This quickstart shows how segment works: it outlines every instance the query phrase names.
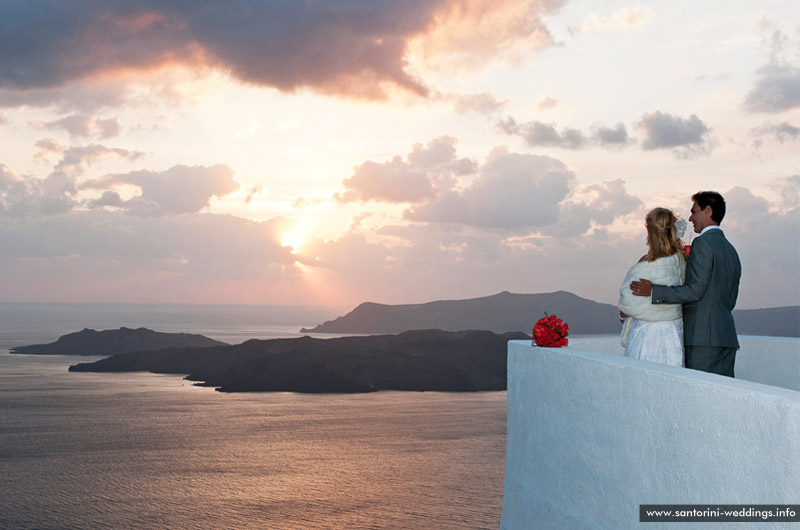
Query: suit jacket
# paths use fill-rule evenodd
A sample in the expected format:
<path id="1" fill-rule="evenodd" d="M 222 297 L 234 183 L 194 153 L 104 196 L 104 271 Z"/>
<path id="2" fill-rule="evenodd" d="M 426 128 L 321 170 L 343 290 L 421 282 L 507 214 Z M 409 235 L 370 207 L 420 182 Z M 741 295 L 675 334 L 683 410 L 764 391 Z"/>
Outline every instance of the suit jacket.
<path id="1" fill-rule="evenodd" d="M 687 264 L 685 285 L 676 286 L 653 285 L 651 299 L 654 304 L 671 303 L 683 303 L 684 335 L 684 344 L 696 346 L 739 347 L 732 311 L 737 300 L 741 270 L 741 264 L 737 252 L 725 237 L 721 230 L 712 229 L 694 240 Z"/>

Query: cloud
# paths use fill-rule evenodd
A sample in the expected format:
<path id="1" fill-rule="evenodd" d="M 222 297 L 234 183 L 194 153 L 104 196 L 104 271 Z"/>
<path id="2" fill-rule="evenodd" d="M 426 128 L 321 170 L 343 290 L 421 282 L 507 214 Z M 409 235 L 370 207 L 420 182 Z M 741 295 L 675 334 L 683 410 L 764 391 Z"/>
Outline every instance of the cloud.
<path id="1" fill-rule="evenodd" d="M 59 145 L 57 141 L 54 143 L 52 139 L 44 139 L 44 142 L 37 141 L 36 146 L 42 149 L 46 148 L 61 152 L 62 159 L 55 166 L 54 173 L 65 173 L 82 174 L 84 166 L 92 164 L 104 159 L 117 158 L 133 161 L 143 156 L 143 152 L 127 150 L 127 149 L 109 147 L 99 144 L 91 144 L 83 146 L 64 147 Z"/>
<path id="2" fill-rule="evenodd" d="M 98 179 L 78 181 L 83 174 L 85 166 L 107 158 L 138 159 L 142 153 L 96 145 L 68 148 L 53 139 L 40 139 L 36 144 L 39 149 L 37 157 L 44 160 L 52 156 L 61 157 L 50 174 L 44 179 L 18 177 L 8 166 L 3 166 L 3 177 L 0 181 L 0 215 L 13 216 L 58 215 L 84 204 L 92 208 L 113 207 L 141 215 L 157 216 L 196 213 L 207 207 L 211 198 L 215 196 L 223 196 L 238 190 L 240 186 L 233 178 L 233 170 L 222 164 L 209 167 L 197 166 L 191 167 L 179 165 L 162 172 L 144 170 L 108 176 Z M 140 193 L 126 200 L 114 189 L 125 184 L 136 186 Z M 80 193 L 97 189 L 102 192 L 100 198 L 86 200 Z"/>
<path id="3" fill-rule="evenodd" d="M 569 193 L 571 183 L 575 177 L 562 162 L 550 157 L 509 153 L 505 148 L 497 148 L 488 156 L 485 164 L 479 168 L 479 176 L 470 186 L 462 191 L 452 190 L 442 195 L 435 201 L 411 208 L 405 214 L 406 218 L 413 221 L 435 223 L 454 223 L 489 229 L 529 229 L 553 223 L 558 219 L 559 204 Z"/>
<path id="4" fill-rule="evenodd" d="M 566 149 L 582 149 L 594 145 L 599 145 L 603 147 L 620 147 L 629 144 L 629 137 L 624 123 L 619 123 L 613 127 L 608 127 L 599 125 L 594 127 L 589 135 L 577 129 L 563 128 L 560 132 L 553 123 L 549 124 L 536 120 L 525 123 L 518 123 L 513 118 L 509 117 L 498 122 L 498 128 L 507 134 L 522 137 L 528 145 L 535 147 L 556 147 Z"/>
<path id="5" fill-rule="evenodd" d="M 40 138 L 33 144 L 38 150 L 33 156 L 33 160 L 46 161 L 55 156 L 58 157 L 62 157 L 66 149 L 57 139 L 51 138 Z"/>
<path id="6" fill-rule="evenodd" d="M 139 188 L 140 194 L 123 202 L 118 192 L 105 191 L 100 199 L 91 202 L 89 206 L 96 207 L 111 206 L 121 208 L 135 214 L 153 216 L 176 215 L 196 213 L 207 207 L 212 197 L 221 197 L 237 191 L 241 186 L 233 179 L 234 171 L 226 165 L 218 164 L 210 167 L 177 165 L 163 172 L 144 170 L 121 174 L 111 175 L 95 181 L 84 183 L 83 189 L 101 189 L 126 184 L 131 184 Z"/>
<path id="7" fill-rule="evenodd" d="M 26 181 L 15 173 L 12 169 L 4 164 L 0 163 L 0 217 L 20 217 L 25 216 L 38 198 L 39 194 L 34 195 Z"/>
<path id="8" fill-rule="evenodd" d="M 642 200 L 626 192 L 625 180 L 618 179 L 584 186 L 578 189 L 561 205 L 558 223 L 547 229 L 545 233 L 560 237 L 574 237 L 589 232 L 593 225 L 598 226 L 607 226 L 614 222 L 616 218 L 625 216 L 633 212 L 643 204 Z"/>
<path id="9" fill-rule="evenodd" d="M 411 56 L 422 58 L 421 64 L 425 69 L 448 72 L 473 70 L 481 67 L 491 60 L 503 60 L 516 64 L 524 61 L 525 52 L 547 48 L 556 44 L 554 39 L 545 22 L 544 16 L 556 13 L 567 0 L 496 0 L 489 2 L 482 0 L 448 0 L 438 3 L 433 12 L 434 21 L 426 30 L 410 41 Z"/>
<path id="10" fill-rule="evenodd" d="M 496 235 L 455 233 L 433 225 L 403 225 L 393 224 L 370 230 L 370 240 L 377 234 L 383 237 L 383 242 L 371 242 L 365 237 L 367 230 L 347 233 L 336 239 L 325 241 L 318 239 L 301 247 L 297 254 L 304 264 L 315 267 L 315 271 L 326 270 L 335 275 L 337 285 L 346 285 L 348 290 L 356 294 L 356 301 L 371 300 L 383 301 L 388 298 L 417 302 L 444 297 L 455 289 L 466 297 L 472 294 L 488 294 L 481 289 L 490 288 L 497 280 L 508 281 L 501 273 L 497 275 L 497 266 L 505 266 L 504 244 Z M 481 287 L 474 284 L 475 280 L 482 281 Z M 420 300 L 420 292 L 425 293 Z M 413 290 L 407 287 L 413 285 Z"/>
<path id="11" fill-rule="evenodd" d="M 302 262 L 312 266 L 327 269 L 331 269 L 342 275 L 360 277 L 380 277 L 391 262 L 391 251 L 381 243 L 369 242 L 363 233 L 351 230 L 334 239 L 326 240 L 317 237 L 313 237 L 306 241 L 297 251 L 296 255 Z"/>
<path id="12" fill-rule="evenodd" d="M 106 139 L 119 136 L 122 130 L 119 117 L 114 117 L 103 119 L 93 116 L 85 114 L 73 114 L 55 121 L 40 124 L 43 127 L 50 130 L 56 130 L 61 129 L 65 130 L 73 137 L 83 137 L 96 136 L 102 139 Z"/>
<path id="13" fill-rule="evenodd" d="M 101 139 L 106 139 L 121 135 L 122 128 L 119 117 L 113 117 L 111 118 L 102 119 L 96 118 L 93 120 L 92 127 Z"/>
<path id="14" fill-rule="evenodd" d="M 563 162 L 552 157 L 513 153 L 504 147 L 494 148 L 480 167 L 468 159 L 457 159 L 455 138 L 439 137 L 426 146 L 416 144 L 404 162 L 399 156 L 383 164 L 367 162 L 357 167 L 353 177 L 343 181 L 347 191 L 334 195 L 339 202 L 373 201 L 408 205 L 403 214 L 405 221 L 442 226 L 446 230 L 458 230 L 465 227 L 480 231 L 508 230 L 515 234 L 538 232 L 577 235 L 602 225 L 607 225 L 638 207 L 640 201 L 627 193 L 623 180 L 615 180 L 580 188 L 575 187 L 576 177 Z"/>
<path id="15" fill-rule="evenodd" d="M 53 299 L 136 300 L 187 301 L 208 299 L 208 293 L 219 291 L 226 301 L 246 300 L 254 285 L 263 290 L 289 281 L 299 272 L 293 255 L 280 244 L 284 236 L 297 222 L 285 217 L 276 217 L 260 223 L 234 216 L 200 213 L 210 199 L 239 189 L 228 166 L 195 167 L 175 166 L 165 171 L 139 171 L 87 180 L 84 174 L 88 166 L 109 158 L 136 158 L 138 153 L 97 145 L 66 147 L 52 139 L 41 139 L 37 144 L 43 156 L 55 165 L 44 179 L 18 173 L 5 164 L 0 164 L 0 269 L 6 277 L 0 279 L 0 289 L 8 296 L 24 299 Z M 242 283 L 244 292 L 226 293 L 222 286 L 229 290 Z"/>
<path id="16" fill-rule="evenodd" d="M 447 96 L 443 96 L 444 99 L 448 99 L 453 101 L 455 111 L 461 114 L 469 112 L 475 112 L 483 114 L 491 114 L 499 111 L 505 106 L 505 102 L 498 101 L 494 95 L 488 92 L 473 94 L 454 94 Z"/>
<path id="17" fill-rule="evenodd" d="M 613 127 L 597 126 L 594 130 L 592 136 L 594 138 L 604 147 L 617 146 L 623 146 L 628 144 L 630 140 L 625 126 L 623 123 L 619 123 Z"/>
<path id="18" fill-rule="evenodd" d="M 22 216 L 27 215 L 57 215 L 67 212 L 80 204 L 78 179 L 83 175 L 85 167 L 105 159 L 116 158 L 135 160 L 144 154 L 119 148 L 112 148 L 97 144 L 83 146 L 65 147 L 55 139 L 45 138 L 37 141 L 35 145 L 39 150 L 33 157 L 38 160 L 47 160 L 53 156 L 61 157 L 48 176 L 44 178 L 9 176 L 14 174 L 8 167 L 5 171 L 6 177 L 0 185 L 0 215 Z"/>
<path id="19" fill-rule="evenodd" d="M 763 139 L 769 137 L 782 144 L 786 141 L 797 141 L 800 137 L 800 129 L 786 121 L 778 123 L 767 121 L 762 126 L 754 128 L 749 131 L 749 135 L 753 140 L 752 144 L 755 149 L 759 149 L 763 144 Z"/>
<path id="20" fill-rule="evenodd" d="M 540 100 L 537 104 L 537 109 L 541 110 L 545 110 L 557 107 L 560 103 L 559 99 L 550 96 L 546 96 Z"/>
<path id="21" fill-rule="evenodd" d="M 524 138 L 529 145 L 534 146 L 538 146 L 559 147 L 569 149 L 579 149 L 583 147 L 587 144 L 587 139 L 581 131 L 575 129 L 565 128 L 559 133 L 554 124 L 546 124 L 536 120 L 523 124 L 519 124 L 512 118 L 510 117 L 505 120 L 501 120 L 498 125 L 501 130 L 511 135 L 516 135 Z"/>
<path id="22" fill-rule="evenodd" d="M 0 218 L 0 261 L 9 259 L 50 264 L 50 275 L 60 277 L 59 270 L 68 266 L 70 261 L 81 263 L 92 271 L 102 270 L 112 278 L 96 277 L 97 281 L 115 280 L 124 283 L 131 276 L 144 273 L 154 278 L 165 272 L 174 277 L 193 277 L 194 281 L 211 282 L 227 279 L 267 279 L 274 264 L 289 268 L 295 260 L 280 244 L 281 235 L 294 221 L 280 216 L 260 223 L 232 216 L 208 214 L 193 216 L 138 217 L 116 212 L 94 210 L 71 212 L 61 216 L 12 221 Z"/>
<path id="23" fill-rule="evenodd" d="M 395 203 L 418 202 L 434 198 L 436 186 L 450 181 L 456 176 L 474 172 L 474 163 L 467 159 L 457 159 L 455 146 L 458 140 L 451 137 L 440 137 L 433 140 L 426 146 L 417 143 L 408 155 L 406 161 L 397 155 L 390 162 L 380 163 L 368 161 L 356 167 L 352 176 L 342 181 L 346 191 L 334 197 L 340 202 L 363 201 L 373 201 Z"/>
<path id="24" fill-rule="evenodd" d="M 318 240 L 311 246 L 304 245 L 298 253 L 305 264 L 335 267 L 353 288 L 365 293 L 372 300 L 396 299 L 420 302 L 419 293 L 425 293 L 423 301 L 446 297 L 456 290 L 464 297 L 485 295 L 504 290 L 520 292 L 547 292 L 559 289 L 567 289 L 604 299 L 617 288 L 625 269 L 642 254 L 638 241 L 610 235 L 601 224 L 637 210 L 642 202 L 627 192 L 621 180 L 576 187 L 574 177 L 561 162 L 552 158 L 513 153 L 498 147 L 487 158 L 474 185 L 445 193 L 435 202 L 416 206 L 405 213 L 411 223 L 353 227 L 354 232 L 339 240 L 329 241 Z M 352 273 L 344 256 L 357 263 L 358 274 Z M 593 265 L 591 276 L 584 273 L 587 261 Z M 408 292 L 408 285 L 414 285 L 414 292 Z"/>
<path id="25" fill-rule="evenodd" d="M 489 228 L 519 228 L 545 225 L 555 221 L 558 216 L 558 205 L 568 192 L 574 176 L 563 163 L 550 157 L 507 153 L 502 149 L 491 152 L 480 172 L 480 178 L 461 195 L 469 204 L 469 224 Z"/>
<path id="26" fill-rule="evenodd" d="M 651 8 L 638 4 L 636 6 L 623 9 L 608 16 L 603 16 L 596 13 L 590 13 L 586 15 L 580 24 L 567 28 L 570 35 L 577 35 L 593 31 L 625 31 L 631 28 L 640 27 L 646 24 L 654 17 L 655 13 Z"/>
<path id="27" fill-rule="evenodd" d="M 262 195 L 264 192 L 264 188 L 260 185 L 250 187 L 246 191 L 246 196 L 244 201 L 247 205 L 251 202 L 254 197 Z"/>
<path id="28" fill-rule="evenodd" d="M 441 262 L 447 269 L 456 266 L 470 266 L 481 267 L 497 265 L 503 258 L 503 240 L 494 233 L 467 231 L 454 231 L 440 226 L 415 224 L 413 225 L 392 225 L 381 227 L 376 233 L 394 238 L 404 244 L 389 248 L 394 263 L 399 262 L 408 267 L 420 270 L 430 269 L 430 263 Z"/>
<path id="29" fill-rule="evenodd" d="M 800 203 L 800 173 L 789 176 L 783 179 L 779 179 L 775 186 L 775 188 L 781 198 L 782 202 L 781 206 L 783 210 L 790 210 L 797 207 Z"/>
<path id="30" fill-rule="evenodd" d="M 745 98 L 744 105 L 745 110 L 752 112 L 777 113 L 800 107 L 800 68 L 789 65 L 768 65 L 759 69 L 755 86 L 749 91 Z"/>
<path id="31" fill-rule="evenodd" d="M 743 271 L 747 271 L 747 275 L 743 277 L 741 289 L 751 293 L 757 293 L 759 298 L 763 298 L 763 293 L 769 293 L 774 299 L 785 300 L 788 295 L 793 295 L 796 304 L 798 293 L 797 288 L 800 283 L 798 276 L 800 260 L 800 241 L 797 237 L 797 228 L 800 224 L 800 207 L 796 201 L 790 208 L 783 211 L 776 210 L 766 198 L 758 196 L 745 187 L 737 186 L 723 194 L 727 204 L 727 214 L 721 226 L 736 247 L 742 262 Z M 793 182 L 795 197 L 797 194 L 799 181 L 795 178 Z M 785 181 L 788 186 L 792 186 L 792 176 Z M 782 302 L 772 306 L 789 304 Z"/>
<path id="32" fill-rule="evenodd" d="M 688 119 L 657 111 L 652 113 L 645 113 L 637 125 L 645 134 L 645 138 L 641 145 L 644 150 L 672 149 L 677 158 L 692 158 L 697 155 L 709 153 L 713 147 L 713 142 L 710 137 L 710 128 L 693 113 Z"/>
<path id="33" fill-rule="evenodd" d="M 57 85 L 20 89 L 4 82 L 0 71 L 0 108 L 42 108 L 51 107 L 60 114 L 68 115 L 77 113 L 91 115 L 100 109 L 117 108 L 129 104 L 152 108 L 157 101 L 171 108 L 194 101 L 201 89 L 196 82 L 199 74 L 206 70 L 201 68 L 192 69 L 176 65 L 172 68 L 157 70 L 122 70 L 116 73 L 110 72 L 100 73 L 88 79 L 81 77 L 72 77 Z"/>
<path id="34" fill-rule="evenodd" d="M 789 38 L 779 30 L 775 30 L 769 35 L 766 44 L 770 49 L 770 58 L 768 62 L 757 70 L 755 84 L 747 94 L 743 103 L 743 108 L 748 112 L 778 113 L 800 107 L 800 67 L 797 63 L 797 59 L 791 60 L 785 58 L 789 44 Z"/>
<path id="35" fill-rule="evenodd" d="M 113 148 L 98 144 L 92 144 L 84 146 L 66 147 L 51 144 L 46 140 L 48 148 L 61 148 L 61 158 L 52 171 L 46 178 L 40 181 L 33 179 L 31 183 L 31 192 L 39 197 L 39 204 L 38 213 L 49 215 L 54 215 L 66 212 L 80 204 L 78 197 L 78 179 L 84 175 L 85 166 L 93 164 L 105 159 L 117 158 L 131 160 L 135 160 L 141 157 L 144 153 L 118 148 Z M 37 143 L 41 150 L 43 144 Z"/>
<path id="36" fill-rule="evenodd" d="M 547 46 L 553 42 L 540 16 L 556 10 L 561 1 L 505 0 L 489 3 L 472 0 L 393 0 L 366 3 L 356 0 L 317 3 L 289 2 L 246 2 L 239 0 L 223 3 L 200 0 L 189 5 L 177 0 L 141 0 L 134 3 L 89 1 L 76 4 L 29 2 L 0 3 L 0 37 L 6 44 L 0 70 L 0 86 L 36 98 L 48 97 L 37 90 L 50 90 L 84 79 L 181 66 L 191 69 L 211 68 L 226 72 L 238 80 L 290 92 L 306 87 L 324 93 L 375 99 L 385 98 L 390 87 L 397 87 L 425 97 L 429 92 L 424 82 L 409 73 L 409 48 L 412 40 L 428 55 L 453 57 L 468 64 L 472 58 L 491 56 L 517 46 Z"/>

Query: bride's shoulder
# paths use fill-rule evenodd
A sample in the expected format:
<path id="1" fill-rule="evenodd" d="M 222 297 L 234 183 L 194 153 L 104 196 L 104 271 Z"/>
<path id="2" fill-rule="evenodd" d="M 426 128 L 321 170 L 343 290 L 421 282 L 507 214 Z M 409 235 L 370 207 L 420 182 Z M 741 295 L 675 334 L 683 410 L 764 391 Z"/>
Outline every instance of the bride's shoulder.
<path id="1" fill-rule="evenodd" d="M 638 261 L 638 263 L 639 263 L 643 262 L 647 260 L 647 255 L 643 255 Z"/>
<path id="2" fill-rule="evenodd" d="M 668 256 L 663 256 L 658 258 L 652 262 L 658 266 L 670 266 L 674 265 L 683 261 L 683 257 L 680 253 L 676 253 Z"/>
<path id="3" fill-rule="evenodd" d="M 686 259 L 682 253 L 678 252 L 678 253 L 673 254 L 664 258 L 665 262 L 670 266 L 679 268 L 683 269 L 686 265 Z"/>

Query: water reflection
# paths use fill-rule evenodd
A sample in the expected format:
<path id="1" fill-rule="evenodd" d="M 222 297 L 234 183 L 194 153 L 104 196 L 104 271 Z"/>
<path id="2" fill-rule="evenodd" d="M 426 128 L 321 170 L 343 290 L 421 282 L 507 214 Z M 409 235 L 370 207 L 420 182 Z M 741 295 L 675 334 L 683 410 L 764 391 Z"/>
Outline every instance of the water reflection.
<path id="1" fill-rule="evenodd" d="M 504 470 L 506 393 L 500 392 L 466 394 L 386 392 L 352 395 L 308 395 L 287 393 L 225 394 L 194 386 L 178 377 L 148 374 L 102 374 L 68 373 L 65 367 L 76 359 L 0 355 L 0 409 L 3 428 L 0 437 L 0 475 L 5 480 L 0 508 L 0 528 L 129 528 L 148 529 L 181 528 L 281 529 L 316 528 L 478 529 L 499 528 Z"/>

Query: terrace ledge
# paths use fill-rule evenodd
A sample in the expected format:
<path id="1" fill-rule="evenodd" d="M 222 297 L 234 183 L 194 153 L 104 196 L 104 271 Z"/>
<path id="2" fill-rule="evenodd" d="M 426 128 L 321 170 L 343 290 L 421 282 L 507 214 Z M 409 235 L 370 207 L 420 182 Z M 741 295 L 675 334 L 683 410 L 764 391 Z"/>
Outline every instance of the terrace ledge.
<path id="1" fill-rule="evenodd" d="M 640 528 L 639 509 L 640 504 L 798 504 L 800 495 L 800 339 L 741 336 L 735 379 L 687 369 L 621 357 L 618 338 L 572 339 L 568 348 L 536 348 L 527 341 L 508 342 L 508 420 L 505 485 L 501 530 L 550 529 L 586 530 Z M 720 523 L 647 523 L 647 528 L 666 530 L 720 528 Z M 796 528 L 796 523 L 761 522 L 758 529 Z"/>

